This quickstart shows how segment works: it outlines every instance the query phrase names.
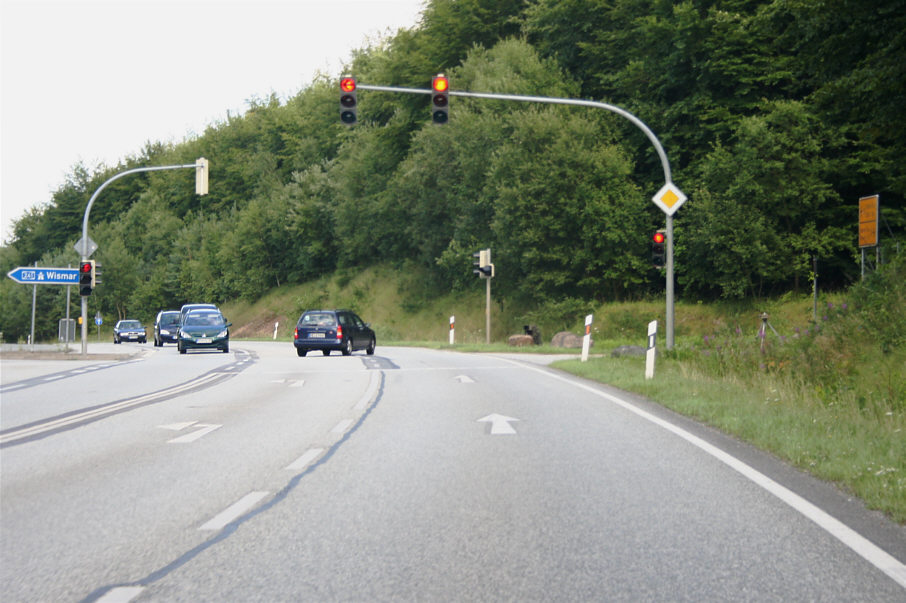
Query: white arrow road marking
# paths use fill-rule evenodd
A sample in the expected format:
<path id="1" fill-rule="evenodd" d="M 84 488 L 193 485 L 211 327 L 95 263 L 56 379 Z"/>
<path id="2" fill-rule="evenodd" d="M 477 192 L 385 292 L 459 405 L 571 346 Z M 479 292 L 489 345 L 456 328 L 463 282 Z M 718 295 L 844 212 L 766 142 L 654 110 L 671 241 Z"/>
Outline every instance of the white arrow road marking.
<path id="1" fill-rule="evenodd" d="M 519 419 L 507 417 L 497 414 L 493 414 L 477 420 L 477 422 L 491 422 L 491 435 L 513 435 L 517 433 L 509 423 L 510 422 L 520 421 Z"/>
<path id="2" fill-rule="evenodd" d="M 302 387 L 305 383 L 303 379 L 277 379 L 269 381 L 272 383 L 285 384 L 290 387 Z"/>
<path id="3" fill-rule="evenodd" d="M 460 383 L 474 383 L 474 380 L 470 377 L 466 375 L 459 375 L 453 378 Z"/>
<path id="4" fill-rule="evenodd" d="M 160 425 L 157 427 L 161 428 L 174 431 L 180 431 L 197 423 L 197 421 L 189 421 L 191 422 L 186 422 L 170 424 L 166 425 Z"/>
<path id="5" fill-rule="evenodd" d="M 194 426 L 201 428 L 183 436 L 178 437 L 168 441 L 168 443 L 180 444 L 193 442 L 221 427 L 222 427 L 222 424 L 204 424 L 198 423 Z"/>
<path id="6" fill-rule="evenodd" d="M 248 494 L 204 524 L 198 530 L 219 530 L 240 516 L 255 505 L 256 503 L 269 494 L 269 492 L 263 491 L 255 491 Z"/>

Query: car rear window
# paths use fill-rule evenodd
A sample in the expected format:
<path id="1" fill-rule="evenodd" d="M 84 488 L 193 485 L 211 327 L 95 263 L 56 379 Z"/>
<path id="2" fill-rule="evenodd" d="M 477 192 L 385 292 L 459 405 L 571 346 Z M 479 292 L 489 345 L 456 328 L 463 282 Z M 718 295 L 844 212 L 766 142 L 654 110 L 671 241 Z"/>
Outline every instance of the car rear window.
<path id="1" fill-rule="evenodd" d="M 223 317 L 218 313 L 206 313 L 192 312 L 186 316 L 185 323 L 186 326 L 218 326 L 224 323 Z"/>
<path id="2" fill-rule="evenodd" d="M 303 326 L 314 327 L 329 327 L 336 326 L 336 320 L 334 314 L 323 312 L 310 312 L 305 314 L 304 314 L 300 320 L 300 324 Z"/>

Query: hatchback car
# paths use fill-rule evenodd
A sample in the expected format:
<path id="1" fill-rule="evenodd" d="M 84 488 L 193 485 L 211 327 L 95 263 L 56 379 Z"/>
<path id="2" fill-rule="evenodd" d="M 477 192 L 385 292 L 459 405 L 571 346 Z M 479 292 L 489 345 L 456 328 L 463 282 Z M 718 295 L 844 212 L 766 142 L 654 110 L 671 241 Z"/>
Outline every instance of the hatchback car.
<path id="1" fill-rule="evenodd" d="M 142 343 L 146 343 L 146 330 L 139 320 L 119 320 L 114 327 L 113 332 L 113 340 L 115 344 L 119 344 L 125 341 L 134 341 Z"/>
<path id="2" fill-rule="evenodd" d="M 365 350 L 368 355 L 374 354 L 376 343 L 375 332 L 358 315 L 348 310 L 308 310 L 300 316 L 295 329 L 293 342 L 298 356 L 305 356 L 308 351 L 319 350 L 325 355 L 329 355 L 332 350 L 339 350 L 344 355 L 349 355 L 356 350 Z"/>
<path id="3" fill-rule="evenodd" d="M 170 311 L 160 311 L 155 319 L 153 341 L 155 347 L 161 347 L 166 343 L 177 343 L 177 334 L 180 316 L 180 312 L 176 310 Z"/>
<path id="4" fill-rule="evenodd" d="M 180 353 L 185 354 L 190 349 L 218 349 L 225 353 L 229 353 L 229 327 L 231 326 L 219 311 L 210 310 L 196 310 L 188 312 L 183 318 L 179 329 L 177 345 Z"/>
<path id="5" fill-rule="evenodd" d="M 181 308 L 179 312 L 180 316 L 179 321 L 180 325 L 187 314 L 187 313 L 194 310 L 198 310 L 203 309 L 219 311 L 218 307 L 214 304 L 206 303 L 194 303 L 192 304 L 184 304 Z"/>

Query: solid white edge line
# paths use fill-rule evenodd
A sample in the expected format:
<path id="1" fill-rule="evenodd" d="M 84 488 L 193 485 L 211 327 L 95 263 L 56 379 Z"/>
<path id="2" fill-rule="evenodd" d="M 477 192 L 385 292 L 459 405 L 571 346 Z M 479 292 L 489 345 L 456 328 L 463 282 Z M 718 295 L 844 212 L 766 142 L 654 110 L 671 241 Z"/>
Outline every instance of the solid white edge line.
<path id="1" fill-rule="evenodd" d="M 864 537 L 811 503 L 740 460 L 673 424 L 655 416 L 618 397 L 538 368 L 519 364 L 524 368 L 572 385 L 603 398 L 675 434 L 725 464 L 782 501 L 816 524 L 887 575 L 901 586 L 906 589 L 906 565 Z M 518 362 L 505 358 L 501 359 L 518 364 Z"/>
<path id="2" fill-rule="evenodd" d="M 269 492 L 263 491 L 253 491 L 236 502 L 198 528 L 200 530 L 210 530 L 214 531 L 219 530 L 237 518 L 256 504 L 256 503 L 269 494 Z"/>
<path id="3" fill-rule="evenodd" d="M 115 587 L 97 600 L 97 603 L 127 603 L 140 594 L 144 589 L 144 587 Z"/>
<path id="4" fill-rule="evenodd" d="M 119 410 L 167 396 L 196 387 L 219 376 L 215 373 L 162 391 L 133 398 L 67 417 L 15 431 L 0 437 L 0 444 L 70 425 L 91 418 L 107 415 Z"/>
<path id="5" fill-rule="evenodd" d="M 285 468 L 287 470 L 295 471 L 304 469 L 313 461 L 324 452 L 324 448 L 313 448 L 308 450 L 301 456 Z"/>

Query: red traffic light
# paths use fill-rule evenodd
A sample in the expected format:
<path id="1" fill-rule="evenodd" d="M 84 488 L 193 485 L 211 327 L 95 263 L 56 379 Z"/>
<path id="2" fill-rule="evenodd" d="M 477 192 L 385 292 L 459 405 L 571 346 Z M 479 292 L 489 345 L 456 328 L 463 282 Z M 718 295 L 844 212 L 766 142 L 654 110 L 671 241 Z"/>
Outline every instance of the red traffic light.
<path id="1" fill-rule="evenodd" d="M 340 87 L 343 92 L 352 92 L 356 90 L 356 82 L 355 78 L 351 77 L 345 77 L 340 79 Z"/>
<path id="2" fill-rule="evenodd" d="M 438 76 L 433 78 L 432 83 L 432 87 L 435 92 L 447 92 L 449 88 L 449 84 L 448 79 L 444 76 Z"/>
<path id="3" fill-rule="evenodd" d="M 91 270 L 91 263 L 89 262 L 82 262 L 80 265 L 80 272 L 84 274 L 90 274 Z"/>
<path id="4" fill-rule="evenodd" d="M 657 232 L 653 235 L 652 239 L 655 243 L 660 244 L 664 243 L 665 241 L 665 237 L 664 233 L 660 232 Z"/>

